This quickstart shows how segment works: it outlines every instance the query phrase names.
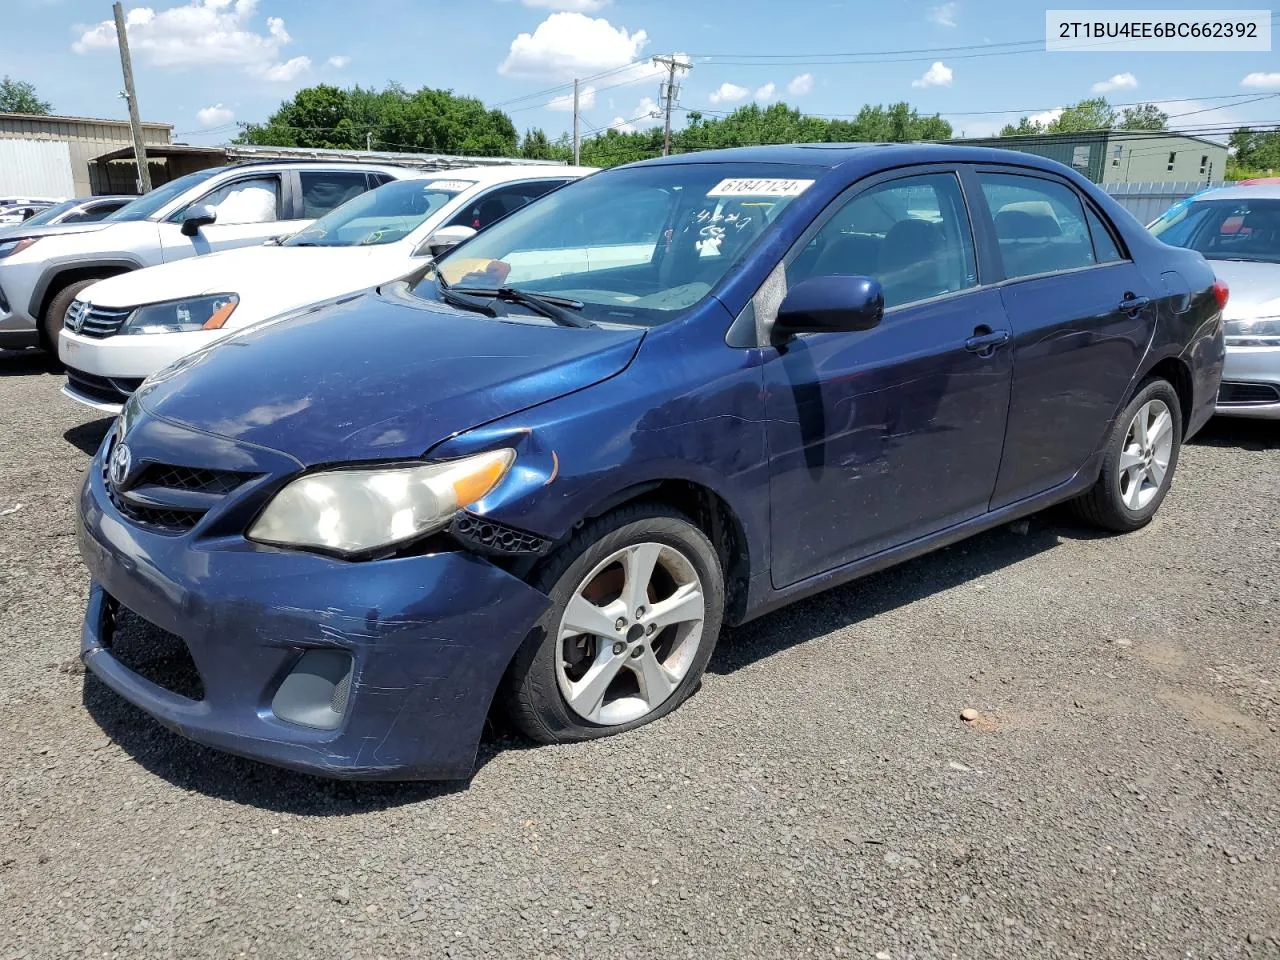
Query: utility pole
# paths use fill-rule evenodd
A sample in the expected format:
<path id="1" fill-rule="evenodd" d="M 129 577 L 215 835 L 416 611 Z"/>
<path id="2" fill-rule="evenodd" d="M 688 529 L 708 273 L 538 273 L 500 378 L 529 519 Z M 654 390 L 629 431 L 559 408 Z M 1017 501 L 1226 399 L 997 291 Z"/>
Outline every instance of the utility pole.
<path id="1" fill-rule="evenodd" d="M 574 165 L 579 165 L 580 161 L 579 105 L 579 81 L 576 77 L 573 82 L 573 161 Z"/>
<path id="2" fill-rule="evenodd" d="M 371 131 L 366 133 L 366 151 L 372 151 L 372 136 Z"/>
<path id="3" fill-rule="evenodd" d="M 128 104 L 138 175 L 138 184 L 142 193 L 150 192 L 152 187 L 142 127 L 133 76 L 124 15 L 121 2 L 117 1 L 113 6 L 119 50 L 121 59 L 125 89 L 124 95 Z"/>
<path id="4" fill-rule="evenodd" d="M 653 63 L 667 67 L 668 71 L 668 78 L 661 88 L 660 98 L 664 103 L 665 113 L 663 149 L 663 156 L 669 155 L 670 146 L 671 117 L 674 104 L 679 92 L 679 88 L 675 82 L 676 70 L 689 70 L 689 65 L 678 60 L 673 56 L 656 56 L 651 59 Z"/>

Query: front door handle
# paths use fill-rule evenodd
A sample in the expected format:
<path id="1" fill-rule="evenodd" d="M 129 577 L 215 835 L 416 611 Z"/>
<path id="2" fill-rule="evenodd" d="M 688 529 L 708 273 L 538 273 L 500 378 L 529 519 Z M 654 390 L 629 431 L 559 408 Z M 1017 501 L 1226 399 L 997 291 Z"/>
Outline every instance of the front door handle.
<path id="1" fill-rule="evenodd" d="M 983 325 L 975 329 L 974 334 L 965 341 L 965 349 L 985 358 L 993 355 L 996 350 L 1009 342 L 1011 338 L 1009 331 L 1005 330 L 993 331 Z"/>
<path id="2" fill-rule="evenodd" d="M 1118 308 L 1123 312 L 1133 317 L 1151 302 L 1149 297 L 1143 296 L 1137 296 L 1131 293 L 1126 293 L 1124 299 L 1118 304 Z"/>

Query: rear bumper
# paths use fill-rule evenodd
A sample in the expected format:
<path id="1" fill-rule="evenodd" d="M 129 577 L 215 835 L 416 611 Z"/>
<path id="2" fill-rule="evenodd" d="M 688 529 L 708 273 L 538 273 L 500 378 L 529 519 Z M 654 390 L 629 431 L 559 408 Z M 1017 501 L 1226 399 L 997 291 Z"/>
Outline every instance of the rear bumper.
<path id="1" fill-rule="evenodd" d="M 1272 419 L 1280 419 L 1280 347 L 1233 347 L 1227 347 L 1221 388 L 1215 411 L 1220 415 Z"/>
<path id="2" fill-rule="evenodd" d="M 93 581 L 83 625 L 81 656 L 88 669 L 115 692 L 182 736 L 218 749 L 284 767 L 329 777 L 383 779 L 456 779 L 469 777 L 491 699 L 514 652 L 549 602 L 545 595 L 482 559 L 461 550 L 361 563 L 257 546 L 240 536 L 165 535 L 151 532 L 123 516 L 110 500 L 102 476 L 99 450 L 80 494 L 77 530 L 80 550 Z M 203 699 L 190 699 L 141 676 L 113 655 L 109 616 L 112 599 L 185 644 L 203 686 Z M 272 708 L 276 693 L 307 651 L 339 651 L 351 658 L 349 689 L 336 729 L 319 729 L 281 719 Z"/>

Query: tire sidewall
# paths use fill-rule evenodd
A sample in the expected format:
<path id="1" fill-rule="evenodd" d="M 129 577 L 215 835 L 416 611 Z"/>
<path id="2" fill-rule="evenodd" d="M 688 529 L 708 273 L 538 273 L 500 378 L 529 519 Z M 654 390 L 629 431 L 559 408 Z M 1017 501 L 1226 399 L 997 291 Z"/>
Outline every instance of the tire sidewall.
<path id="1" fill-rule="evenodd" d="M 1175 389 L 1166 380 L 1152 380 L 1144 385 L 1126 407 L 1117 421 L 1112 433 L 1104 462 L 1101 478 L 1116 515 L 1131 529 L 1136 529 L 1148 523 L 1155 515 L 1171 488 L 1180 456 L 1182 437 L 1182 424 L 1180 402 Z M 1153 399 L 1158 399 L 1165 403 L 1172 417 L 1173 441 L 1164 482 L 1150 503 L 1140 510 L 1134 511 L 1124 503 L 1119 491 L 1119 459 L 1123 451 L 1130 426 L 1139 409 Z"/>
<path id="2" fill-rule="evenodd" d="M 93 278 L 72 283 L 62 288 L 51 300 L 44 316 L 40 320 L 41 335 L 45 348 L 58 360 L 58 338 L 64 322 L 66 313 L 71 304 L 82 290 L 97 282 L 99 278 Z"/>
<path id="3" fill-rule="evenodd" d="M 552 602 L 529 635 L 513 667 L 517 673 L 527 673 L 523 686 L 543 691 L 541 717 L 551 739 L 558 741 L 583 740 L 625 732 L 666 716 L 684 702 L 698 686 L 718 639 L 724 611 L 724 586 L 721 564 L 715 549 L 703 532 L 675 511 L 657 507 L 625 512 L 615 518 L 606 518 L 597 527 L 584 529 L 586 546 L 575 551 L 571 547 L 544 567 L 534 584 L 547 591 Z M 679 551 L 693 566 L 701 582 L 706 605 L 700 644 L 696 655 L 684 677 L 664 703 L 650 713 L 624 724 L 600 725 L 584 719 L 570 708 L 560 689 L 557 671 L 559 624 L 567 604 L 587 574 L 603 560 L 620 549 L 641 542 L 658 542 Z"/>

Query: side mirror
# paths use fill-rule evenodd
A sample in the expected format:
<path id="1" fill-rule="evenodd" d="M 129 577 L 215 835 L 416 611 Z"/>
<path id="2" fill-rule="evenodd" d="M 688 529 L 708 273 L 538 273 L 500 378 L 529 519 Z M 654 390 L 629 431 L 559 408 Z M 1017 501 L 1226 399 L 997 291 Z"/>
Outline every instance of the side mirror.
<path id="1" fill-rule="evenodd" d="M 438 257 L 453 247 L 463 242 L 476 234 L 476 229 L 463 225 L 443 227 L 432 234 L 415 250 L 415 255 Z"/>
<path id="2" fill-rule="evenodd" d="M 851 332 L 868 330 L 878 325 L 883 316 L 884 300 L 881 285 L 877 280 L 864 276 L 819 276 L 800 282 L 785 295 L 772 329 L 774 343 L 781 342 L 796 334 L 810 332 Z"/>
<path id="3" fill-rule="evenodd" d="M 188 209 L 185 213 L 180 232 L 186 237 L 196 237 L 201 227 L 215 223 L 217 219 L 217 213 L 213 207 L 206 205 L 200 205 Z"/>

